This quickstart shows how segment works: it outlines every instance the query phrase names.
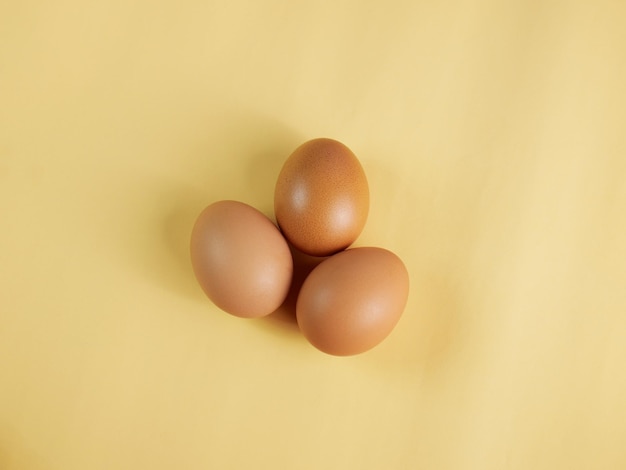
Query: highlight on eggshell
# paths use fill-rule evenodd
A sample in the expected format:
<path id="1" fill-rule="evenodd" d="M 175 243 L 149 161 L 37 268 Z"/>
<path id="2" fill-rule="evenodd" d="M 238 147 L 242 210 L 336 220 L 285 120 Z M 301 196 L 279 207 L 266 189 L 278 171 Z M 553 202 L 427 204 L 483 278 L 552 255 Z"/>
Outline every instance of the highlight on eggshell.
<path id="1" fill-rule="evenodd" d="M 334 255 L 324 261 L 314 268 L 305 281 L 298 296 L 296 308 L 298 325 L 305 336 L 315 347 L 329 354 L 341 356 L 359 354 L 368 350 L 379 344 L 390 334 L 402 315 L 408 298 L 409 286 L 409 276 L 405 266 L 398 256 L 386 249 L 375 247 L 360 247 L 349 249 Z"/>
<path id="2" fill-rule="evenodd" d="M 284 164 L 276 182 L 274 201 L 275 216 L 278 224 L 285 237 L 299 250 L 312 256 L 327 256 L 345 249 L 355 241 L 361 232 L 366 222 L 369 209 L 369 190 L 366 175 L 360 163 L 352 151 L 339 141 L 326 138 L 317 138 L 306 142 L 297 148 L 289 157 Z"/>
<path id="3" fill-rule="evenodd" d="M 288 244 L 272 221 L 255 208 L 237 201 L 220 201 L 210 205 L 199 215 L 192 231 L 190 251 L 193 269 L 197 280 L 208 297 L 221 309 L 236 316 L 247 318 L 264 317 L 279 308 L 287 296 L 293 275 L 293 263 Z"/>

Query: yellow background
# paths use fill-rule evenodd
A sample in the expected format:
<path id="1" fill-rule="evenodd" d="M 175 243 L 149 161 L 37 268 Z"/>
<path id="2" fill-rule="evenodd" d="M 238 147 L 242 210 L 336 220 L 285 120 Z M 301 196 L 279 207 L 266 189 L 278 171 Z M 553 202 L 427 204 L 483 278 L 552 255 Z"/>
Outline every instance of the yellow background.
<path id="1" fill-rule="evenodd" d="M 131 1 L 25 0 L 0 4 L 0 466 L 1 470 L 146 469 L 625 469 L 626 462 L 626 3 L 619 1 L 300 1 Z M 223 314 L 205 298 L 193 278 L 187 252 L 190 229 L 201 208 L 218 199 L 237 199 L 271 212 L 274 181 L 285 158 L 301 142 L 320 135 L 342 140 L 360 157 L 369 179 L 372 203 L 369 221 L 357 244 L 385 246 L 402 256 L 410 272 L 412 287 L 405 314 L 393 334 L 376 350 L 351 358 L 329 357 L 312 348 L 284 316 L 248 321 Z"/>

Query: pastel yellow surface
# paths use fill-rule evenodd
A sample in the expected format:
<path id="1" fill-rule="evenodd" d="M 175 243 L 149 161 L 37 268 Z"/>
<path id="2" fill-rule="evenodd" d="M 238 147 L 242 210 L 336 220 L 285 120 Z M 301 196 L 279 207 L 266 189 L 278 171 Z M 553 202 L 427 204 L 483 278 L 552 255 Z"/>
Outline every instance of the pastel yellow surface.
<path id="1" fill-rule="evenodd" d="M 0 470 L 149 469 L 626 469 L 626 3 L 618 1 L 300 1 L 25 1 L 2 2 L 0 9 Z M 222 313 L 206 299 L 193 278 L 187 252 L 190 229 L 201 208 L 218 199 L 237 199 L 271 212 L 274 182 L 283 161 L 299 143 L 321 135 L 342 140 L 359 156 L 369 178 L 372 203 L 369 221 L 357 244 L 385 246 L 402 256 L 410 272 L 412 288 L 405 314 L 392 335 L 378 348 L 358 357 L 336 358 L 319 353 L 284 319 L 241 320 Z"/>

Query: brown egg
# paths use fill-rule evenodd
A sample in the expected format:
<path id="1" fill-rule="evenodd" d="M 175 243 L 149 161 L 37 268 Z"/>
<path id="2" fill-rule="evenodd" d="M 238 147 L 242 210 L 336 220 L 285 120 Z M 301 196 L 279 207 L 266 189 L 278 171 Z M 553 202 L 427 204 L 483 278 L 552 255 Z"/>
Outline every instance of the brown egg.
<path id="1" fill-rule="evenodd" d="M 366 177 L 361 164 L 349 148 L 336 140 L 322 138 L 309 141 L 297 148 L 286 161 L 280 173 L 276 184 L 274 201 L 276 218 L 279 226 L 287 239 L 298 249 L 307 254 L 317 256 L 326 256 L 346 248 L 354 242 L 364 227 L 369 209 L 369 191 Z"/>
<path id="2" fill-rule="evenodd" d="M 333 355 L 344 356 L 362 353 L 377 345 L 388 336 L 398 321 L 405 307 L 408 296 L 409 284 L 408 272 L 400 259 L 390 251 L 381 248 L 369 247 L 362 247 L 347 250 L 337 254 L 324 261 L 314 269 L 304 282 L 297 301 L 296 310 L 298 324 L 302 332 L 313 345 L 322 351 Z"/>
<path id="3" fill-rule="evenodd" d="M 250 318 L 265 316 L 276 310 L 286 298 L 292 278 L 293 264 L 288 244 L 272 221 L 256 209 L 243 203 L 234 201 L 220 201 L 208 206 L 199 216 L 191 234 L 191 259 L 195 275 L 200 285 L 208 297 L 221 309 L 236 316 Z"/>

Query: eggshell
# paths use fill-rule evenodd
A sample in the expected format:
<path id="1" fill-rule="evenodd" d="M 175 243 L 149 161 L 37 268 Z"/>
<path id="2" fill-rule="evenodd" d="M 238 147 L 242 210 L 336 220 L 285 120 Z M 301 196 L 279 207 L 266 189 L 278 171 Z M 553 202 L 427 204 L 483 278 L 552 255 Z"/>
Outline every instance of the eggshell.
<path id="1" fill-rule="evenodd" d="M 341 252 L 327 259 L 317 266 L 306 279 L 299 293 L 296 308 L 298 325 L 305 336 L 315 347 L 329 354 L 343 356 L 358 354 L 373 348 L 389 335 L 401 317 L 407 301 L 409 288 L 409 279 L 407 270 L 401 260 L 393 253 L 385 249 L 373 247 L 360 247 Z"/>
<path id="2" fill-rule="evenodd" d="M 354 242 L 364 227 L 369 209 L 369 192 L 367 180 L 361 164 L 349 148 L 334 139 L 320 138 L 306 142 L 296 149 L 286 161 L 279 175 L 275 189 L 275 213 L 278 224 L 287 239 L 298 249 L 307 254 L 317 256 L 326 256 L 346 248 Z"/>
<path id="3" fill-rule="evenodd" d="M 236 316 L 250 318 L 265 316 L 276 310 L 286 298 L 292 278 L 293 264 L 288 244 L 272 221 L 256 209 L 243 203 L 234 201 L 219 201 L 207 207 L 199 216 L 192 231 L 190 251 L 194 273 L 200 285 L 208 297 L 221 309 Z"/>

